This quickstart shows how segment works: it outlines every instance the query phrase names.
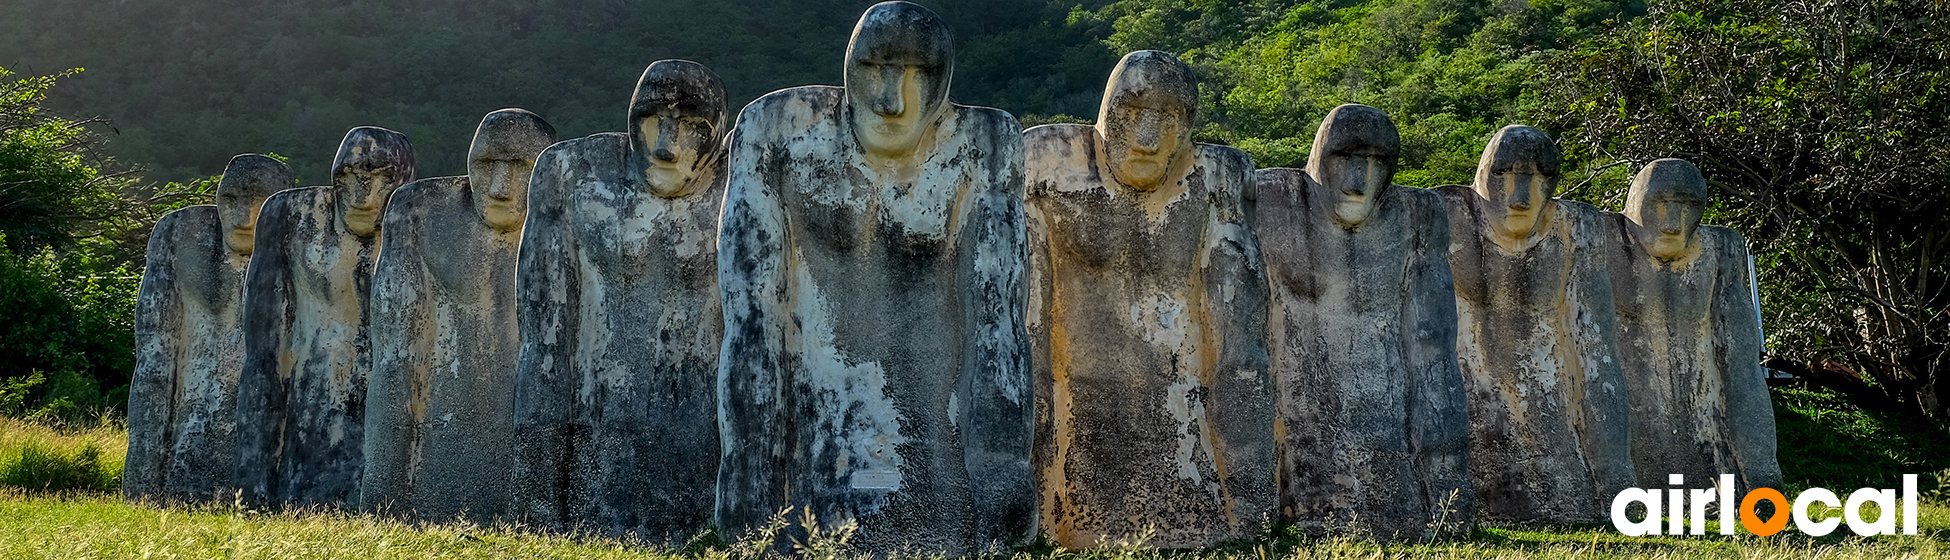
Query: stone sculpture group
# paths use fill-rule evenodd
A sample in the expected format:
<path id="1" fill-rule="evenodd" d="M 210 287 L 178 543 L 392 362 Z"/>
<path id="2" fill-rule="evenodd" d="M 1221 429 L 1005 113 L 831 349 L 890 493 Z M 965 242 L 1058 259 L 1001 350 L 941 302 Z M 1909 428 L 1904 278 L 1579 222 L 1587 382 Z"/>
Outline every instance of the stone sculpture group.
<path id="1" fill-rule="evenodd" d="M 545 528 L 679 543 L 708 527 L 741 539 L 787 509 L 822 527 L 855 524 L 861 549 L 960 554 L 1023 544 L 1042 532 L 1066 548 L 1137 539 L 1171 549 L 1251 536 L 1270 523 L 1404 540 L 1465 532 L 1471 521 L 1572 522 L 1602 519 L 1619 489 L 1729 472 L 1746 488 L 1780 486 L 1749 261 L 1738 232 L 1698 223 L 1709 193 L 1697 167 L 1681 160 L 1656 160 L 1637 174 L 1622 215 L 1555 198 L 1561 156 L 1545 132 L 1513 124 L 1488 141 L 1473 185 L 1422 190 L 1392 184 L 1401 141 L 1389 117 L 1371 106 L 1342 105 L 1321 122 L 1306 169 L 1257 169 L 1243 151 L 1191 141 L 1198 90 L 1190 67 L 1162 51 L 1131 52 L 1112 70 L 1096 126 L 1057 124 L 1023 130 L 1009 113 L 948 101 L 954 49 L 946 24 L 917 4 L 886 1 L 861 17 L 847 51 L 843 85 L 787 88 L 749 103 L 728 129 L 725 90 L 714 72 L 688 60 L 648 66 L 628 106 L 627 131 L 561 141 L 539 116 L 514 108 L 487 114 L 474 137 L 466 176 L 414 179 L 413 149 L 402 133 L 362 126 L 345 136 L 328 186 L 293 189 L 288 169 L 269 156 L 239 155 L 224 172 L 216 202 L 167 215 L 153 233 L 139 299 L 125 492 L 130 498 L 353 507 L 421 521 L 510 519 Z"/>

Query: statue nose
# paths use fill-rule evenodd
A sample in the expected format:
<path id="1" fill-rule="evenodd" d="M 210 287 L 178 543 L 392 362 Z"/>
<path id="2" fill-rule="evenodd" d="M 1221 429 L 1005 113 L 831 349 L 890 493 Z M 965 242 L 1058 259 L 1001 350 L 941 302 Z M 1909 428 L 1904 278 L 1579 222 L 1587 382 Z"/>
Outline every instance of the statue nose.
<path id="1" fill-rule="evenodd" d="M 677 156 L 670 150 L 666 148 L 658 148 L 653 153 L 653 157 L 659 161 L 667 163 L 673 163 L 677 160 Z"/>

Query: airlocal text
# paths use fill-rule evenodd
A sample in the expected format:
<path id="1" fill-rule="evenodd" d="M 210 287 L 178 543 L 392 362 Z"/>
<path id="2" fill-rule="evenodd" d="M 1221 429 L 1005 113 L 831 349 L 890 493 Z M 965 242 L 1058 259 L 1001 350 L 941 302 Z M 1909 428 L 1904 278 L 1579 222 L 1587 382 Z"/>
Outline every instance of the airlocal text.
<path id="1" fill-rule="evenodd" d="M 1757 488 L 1747 492 L 1735 508 L 1718 507 L 1719 534 L 1734 535 L 1734 514 L 1738 512 L 1740 524 L 1754 535 L 1771 536 L 1783 530 L 1791 518 L 1798 530 L 1812 536 L 1828 535 L 1844 522 L 1857 536 L 1896 535 L 1897 490 L 1863 488 L 1852 492 L 1844 503 L 1834 492 L 1820 488 L 1811 488 L 1798 494 L 1791 505 L 1780 491 L 1770 488 Z M 1619 532 L 1629 536 L 1705 534 L 1708 504 L 1734 504 L 1734 475 L 1722 474 L 1713 488 L 1627 489 L 1619 493 L 1612 502 L 1610 519 Z M 1917 474 L 1907 474 L 1902 476 L 1902 534 L 1917 535 Z M 1817 503 L 1842 508 L 1840 517 L 1831 515 L 1819 520 L 1809 518 L 1810 505 Z M 1634 503 L 1642 504 L 1646 512 L 1643 520 L 1633 521 L 1628 518 L 1628 507 Z M 1768 520 L 1759 519 L 1756 507 L 1762 501 L 1772 502 L 1773 512 Z M 1864 504 L 1877 504 L 1876 520 L 1862 519 Z M 1671 474 L 1668 485 L 1679 486 L 1685 483 L 1683 475 Z"/>

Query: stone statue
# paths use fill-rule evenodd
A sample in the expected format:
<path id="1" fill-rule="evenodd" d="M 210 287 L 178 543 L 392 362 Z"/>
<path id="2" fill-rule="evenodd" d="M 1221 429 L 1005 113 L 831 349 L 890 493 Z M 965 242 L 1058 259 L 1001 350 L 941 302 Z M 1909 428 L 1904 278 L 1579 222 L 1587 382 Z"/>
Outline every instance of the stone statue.
<path id="1" fill-rule="evenodd" d="M 265 155 L 243 154 L 231 159 L 217 187 L 214 205 L 195 205 L 169 213 L 156 223 L 149 240 L 146 265 L 138 295 L 135 332 L 137 363 L 130 386 L 128 451 L 121 484 L 125 497 L 197 502 L 229 499 L 235 490 L 234 467 L 236 448 L 236 391 L 244 354 L 241 305 L 246 267 L 254 248 L 253 233 L 261 206 L 271 194 L 294 186 L 286 164 Z"/>
<path id="2" fill-rule="evenodd" d="M 1782 476 L 1777 462 L 1773 408 L 1760 364 L 1761 334 L 1749 274 L 1745 240 L 1738 232 L 1724 227 L 1698 225 L 1709 195 L 1705 181 L 1695 164 L 1679 159 L 1660 159 L 1643 168 L 1632 182 L 1624 213 L 1607 215 L 1615 227 L 1611 236 L 1609 264 L 1618 316 L 1620 354 L 1631 406 L 1632 450 L 1639 488 L 1665 488 L 1669 474 L 1682 474 L 1694 486 L 1716 481 L 1721 473 L 1737 475 L 1739 492 L 1758 487 L 1781 488 Z"/>
<path id="3" fill-rule="evenodd" d="M 1437 189 L 1447 202 L 1450 230 L 1450 265 L 1454 276 L 1459 326 L 1456 345 L 1468 399 L 1471 431 L 1469 466 L 1480 510 L 1488 519 L 1545 522 L 1593 522 L 1607 519 L 1612 496 L 1635 483 L 1631 460 L 1627 397 L 1618 353 L 1614 303 L 1605 260 L 1607 224 L 1599 211 L 1586 204 L 1554 198 L 1561 160 L 1557 146 L 1543 131 L 1513 124 L 1500 130 L 1483 152 L 1473 187 L 1447 186 Z"/>
<path id="4" fill-rule="evenodd" d="M 1034 535 L 1035 488 L 1030 467 L 1033 402 L 1025 321 L 1022 138 L 1018 122 L 1005 112 L 948 102 L 953 51 L 948 28 L 933 12 L 909 2 L 885 2 L 869 8 L 855 28 L 846 57 L 845 87 L 807 86 L 770 93 L 744 108 L 733 134 L 718 266 L 726 333 L 719 376 L 724 450 L 719 475 L 717 520 L 733 539 L 785 508 L 810 512 L 824 526 L 858 522 L 854 543 L 865 550 L 957 555 L 1024 542 Z"/>
<path id="5" fill-rule="evenodd" d="M 526 212 L 528 183 L 537 155 L 556 140 L 554 128 L 533 113 L 519 109 L 505 109 L 488 114 L 479 125 L 469 153 L 467 176 L 424 178 L 398 188 L 386 206 L 382 244 L 373 278 L 369 305 L 372 362 L 364 420 L 364 468 L 360 498 L 364 507 L 431 521 L 465 516 L 486 523 L 505 510 L 512 466 L 514 378 L 519 343 L 515 307 L 515 264 Z"/>
<path id="6" fill-rule="evenodd" d="M 558 143 L 542 153 L 536 164 L 517 270 L 519 328 L 522 342 L 513 393 L 515 434 L 514 512 L 535 525 L 562 531 L 582 529 L 680 544 L 706 527 L 710 521 L 719 455 L 716 377 L 722 328 L 717 285 L 717 227 L 724 186 L 723 135 L 727 100 L 720 79 L 703 65 L 678 59 L 654 62 L 644 71 L 629 108 L 628 133 L 604 133 Z"/>
<path id="7" fill-rule="evenodd" d="M 1385 539 L 1414 539 L 1466 531 L 1475 511 L 1467 464 L 1469 446 L 1468 411 L 1456 355 L 1457 303 L 1449 266 L 1450 230 L 1443 198 L 1434 191 L 1392 185 L 1401 142 L 1389 116 L 1370 106 L 1349 104 L 1331 110 L 1318 129 L 1306 169 L 1277 168 L 1258 170 L 1258 234 L 1269 273 L 1272 294 L 1271 345 L 1281 441 L 1281 512 L 1292 525 L 1314 532 L 1355 528 Z"/>
<path id="8" fill-rule="evenodd" d="M 1096 126 L 1052 123 L 1024 133 L 1030 261 L 1030 315 L 1038 413 L 1036 452 L 1044 528 L 1060 546 L 1076 548 L 1137 539 L 1149 531 L 1148 544 L 1162 548 L 1191 548 L 1254 535 L 1269 519 L 1276 503 L 1272 405 L 1265 339 L 1266 284 L 1252 227 L 1252 159 L 1240 150 L 1191 141 L 1198 91 L 1189 66 L 1162 51 L 1136 51 L 1125 56 L 1111 75 Z"/>
<path id="9" fill-rule="evenodd" d="M 404 134 L 377 127 L 358 127 L 347 133 L 334 162 L 332 185 L 285 190 L 265 201 L 243 295 L 245 359 L 238 389 L 238 481 L 248 502 L 340 505 L 354 499 L 361 479 L 366 378 L 371 365 L 367 337 L 367 304 L 385 204 L 394 189 L 414 176 L 414 156 Z"/>

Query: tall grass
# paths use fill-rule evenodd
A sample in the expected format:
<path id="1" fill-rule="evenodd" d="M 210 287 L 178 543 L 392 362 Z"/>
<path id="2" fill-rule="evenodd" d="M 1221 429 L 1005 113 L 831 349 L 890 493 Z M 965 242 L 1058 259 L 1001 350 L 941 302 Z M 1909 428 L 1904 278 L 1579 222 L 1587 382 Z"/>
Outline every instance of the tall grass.
<path id="1" fill-rule="evenodd" d="M 106 416 L 83 422 L 31 421 L 0 416 L 0 487 L 9 487 L 32 492 L 54 492 L 77 491 L 110 492 L 118 489 L 127 445 L 126 432 L 116 420 Z"/>

